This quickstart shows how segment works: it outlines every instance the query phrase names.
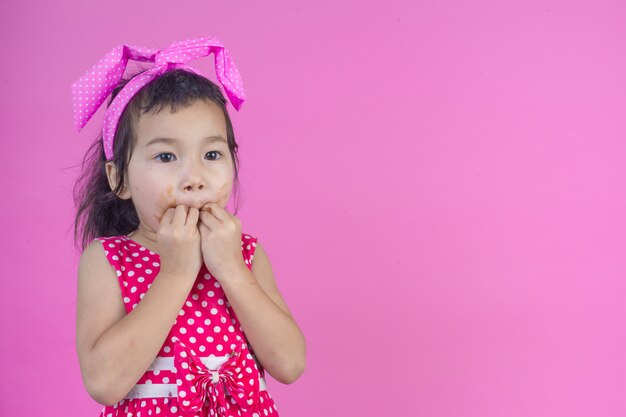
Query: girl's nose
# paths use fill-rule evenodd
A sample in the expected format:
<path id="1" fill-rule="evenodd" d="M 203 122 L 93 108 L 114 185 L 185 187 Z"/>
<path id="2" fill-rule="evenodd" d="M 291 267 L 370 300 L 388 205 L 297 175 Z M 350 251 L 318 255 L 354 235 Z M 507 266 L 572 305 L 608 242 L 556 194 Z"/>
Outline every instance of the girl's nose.
<path id="1" fill-rule="evenodd" d="M 185 192 L 200 191 L 204 190 L 207 184 L 206 183 L 203 176 L 203 168 L 202 163 L 192 162 L 186 167 L 183 183 L 182 187 Z"/>
<path id="2" fill-rule="evenodd" d="M 205 186 L 203 182 L 199 180 L 195 180 L 191 182 L 187 182 L 184 186 L 184 191 L 189 192 L 195 191 L 199 191 L 204 190 Z"/>

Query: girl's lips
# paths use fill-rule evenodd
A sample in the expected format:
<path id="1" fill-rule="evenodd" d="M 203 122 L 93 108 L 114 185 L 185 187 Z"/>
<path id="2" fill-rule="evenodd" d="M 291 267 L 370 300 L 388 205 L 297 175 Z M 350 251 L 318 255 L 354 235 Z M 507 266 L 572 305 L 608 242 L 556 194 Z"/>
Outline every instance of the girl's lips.
<path id="1" fill-rule="evenodd" d="M 212 215 L 211 207 L 209 206 L 210 202 L 197 204 L 195 203 L 187 204 L 183 202 L 170 202 L 164 209 L 160 216 L 155 214 L 155 218 L 158 223 L 160 223 L 166 211 L 171 208 L 176 208 L 178 204 L 183 204 L 189 207 L 197 207 L 200 211 L 204 211 Z"/>
<path id="2" fill-rule="evenodd" d="M 189 203 L 185 202 L 172 202 L 174 203 L 169 203 L 166 209 L 166 211 L 170 208 L 176 208 L 178 204 L 182 204 L 188 207 L 191 207 L 196 208 L 200 210 L 207 210 L 211 209 L 207 206 L 211 203 L 210 202 L 198 203 L 193 202 Z"/>

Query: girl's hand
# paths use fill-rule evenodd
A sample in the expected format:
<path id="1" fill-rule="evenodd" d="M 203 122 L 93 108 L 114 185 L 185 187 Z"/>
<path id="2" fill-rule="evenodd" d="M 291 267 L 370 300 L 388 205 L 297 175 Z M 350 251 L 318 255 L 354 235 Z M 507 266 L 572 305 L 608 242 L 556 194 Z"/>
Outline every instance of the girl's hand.
<path id="1" fill-rule="evenodd" d="M 216 203 L 208 203 L 202 209 L 200 213 L 200 222 L 198 225 L 201 236 L 201 246 L 204 263 L 211 274 L 219 281 L 226 279 L 232 273 L 242 267 L 246 268 L 242 254 L 241 223 L 238 218 L 230 214 Z"/>
<path id="2" fill-rule="evenodd" d="M 199 210 L 196 208 L 188 208 L 184 205 L 180 204 L 174 208 L 169 208 L 162 217 L 157 235 L 158 250 L 161 258 L 161 272 L 176 275 L 181 275 L 195 279 L 202 265 L 201 237 L 197 227 L 199 215 Z"/>

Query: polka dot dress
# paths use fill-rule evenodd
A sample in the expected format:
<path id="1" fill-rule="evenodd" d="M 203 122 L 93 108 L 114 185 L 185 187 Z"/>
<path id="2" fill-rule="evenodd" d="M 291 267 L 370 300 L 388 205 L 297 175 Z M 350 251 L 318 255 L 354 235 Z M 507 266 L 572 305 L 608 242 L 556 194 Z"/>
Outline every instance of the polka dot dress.
<path id="1" fill-rule="evenodd" d="M 237 342 L 244 341 L 250 354 L 253 354 L 252 347 L 247 341 L 244 332 L 219 283 L 203 265 L 193 287 L 180 311 L 178 316 L 157 356 L 161 359 L 174 357 L 175 344 L 178 340 L 193 350 L 201 357 L 223 357 L 236 347 Z M 131 312 L 142 300 L 160 269 L 160 258 L 158 254 L 144 247 L 126 236 L 96 237 L 103 245 L 107 259 L 116 271 L 127 313 Z M 154 417 L 205 417 L 203 413 L 189 413 L 180 409 L 177 396 L 168 397 L 159 397 L 127 398 L 111 406 L 103 406 L 100 417 Z M 238 417 L 242 416 L 259 417 L 278 416 L 274 402 L 267 390 L 263 390 L 259 392 L 258 407 L 253 411 L 243 411 L 229 395 L 227 398 L 225 417 Z M 149 370 L 137 382 L 137 384 L 176 384 L 177 377 L 176 370 Z M 251 270 L 257 239 L 250 235 L 242 234 L 242 251 L 245 264 Z M 264 371 L 258 363 L 259 374 L 264 377 Z"/>

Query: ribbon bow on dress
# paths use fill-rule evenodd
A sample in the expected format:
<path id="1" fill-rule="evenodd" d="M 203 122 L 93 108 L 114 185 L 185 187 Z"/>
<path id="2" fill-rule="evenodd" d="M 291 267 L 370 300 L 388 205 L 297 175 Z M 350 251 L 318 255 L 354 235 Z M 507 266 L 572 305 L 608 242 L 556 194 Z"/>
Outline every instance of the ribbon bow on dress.
<path id="1" fill-rule="evenodd" d="M 133 77 L 116 96 L 106 111 L 103 124 L 103 141 L 106 158 L 110 161 L 113 157 L 113 141 L 120 116 L 128 103 L 137 92 L 148 83 L 169 70 L 179 68 L 204 76 L 201 72 L 185 63 L 214 53 L 217 78 L 224 88 L 228 97 L 237 111 L 245 99 L 245 94 L 239 72 L 225 46 L 214 36 L 175 42 L 165 49 L 161 50 L 131 46 L 124 44 L 113 49 L 107 54 L 93 67 L 72 84 L 74 127 L 77 133 L 83 128 L 122 79 L 129 59 L 142 62 L 154 62 L 155 66 Z"/>
<path id="2" fill-rule="evenodd" d="M 215 371 L 208 369 L 197 355 L 182 342 L 178 341 L 174 348 L 174 362 L 177 372 L 178 403 L 181 411 L 187 416 L 199 415 L 204 416 L 214 415 L 219 416 L 226 416 L 228 408 L 234 404 L 238 404 L 243 416 L 251 416 L 256 410 L 259 403 L 259 372 L 255 362 L 243 341 L 229 356 L 228 360 Z M 226 399 L 227 393 L 231 396 L 234 402 Z"/>

